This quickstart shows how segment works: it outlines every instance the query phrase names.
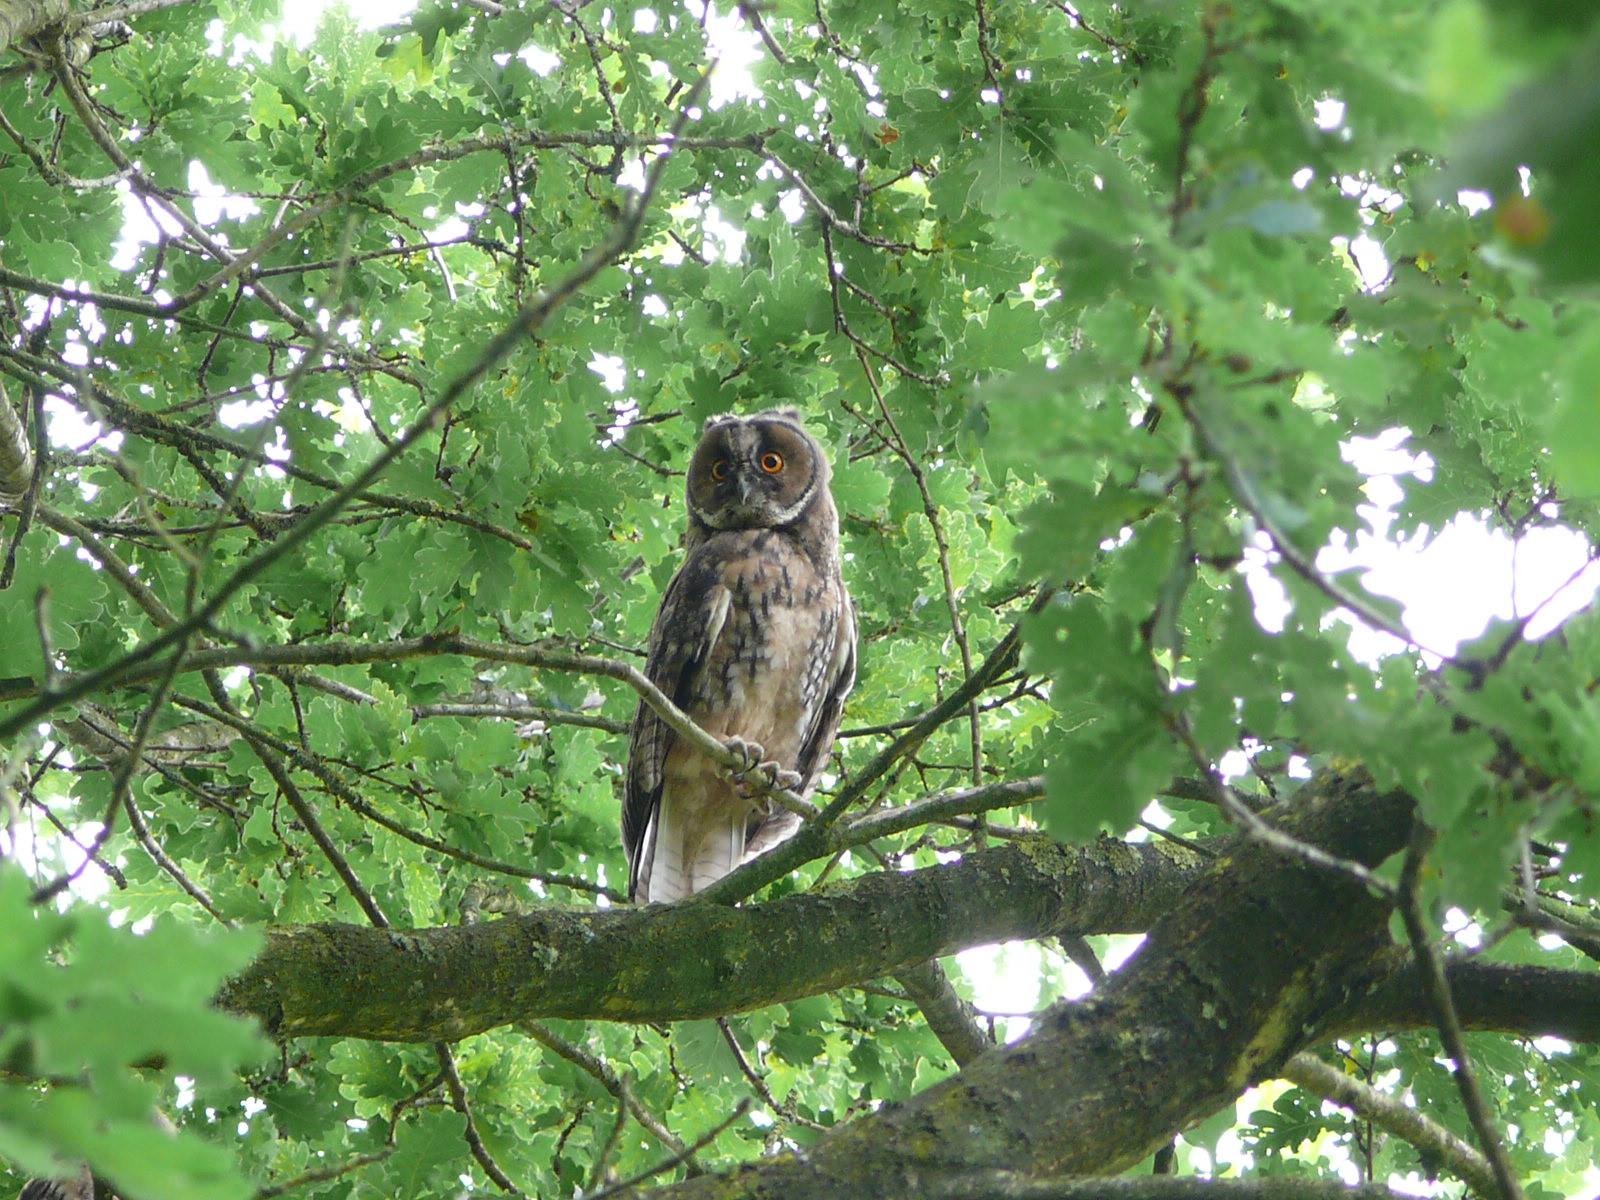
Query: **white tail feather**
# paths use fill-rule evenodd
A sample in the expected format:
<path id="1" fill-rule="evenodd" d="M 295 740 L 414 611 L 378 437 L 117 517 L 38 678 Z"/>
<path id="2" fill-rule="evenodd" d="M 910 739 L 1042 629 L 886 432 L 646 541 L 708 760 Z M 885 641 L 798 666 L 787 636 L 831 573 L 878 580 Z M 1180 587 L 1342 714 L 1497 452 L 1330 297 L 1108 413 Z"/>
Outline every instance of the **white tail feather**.
<path id="1" fill-rule="evenodd" d="M 647 864 L 641 874 L 637 898 L 640 903 L 672 902 L 684 899 L 731 872 L 741 862 L 745 846 L 745 822 L 742 816 L 709 828 L 693 829 L 669 797 L 664 796 L 645 838 Z M 694 848 L 686 844 L 692 839 L 699 843 Z"/>
<path id="2" fill-rule="evenodd" d="M 745 819 L 741 813 L 726 823 L 706 829 L 689 870 L 691 893 L 701 890 L 731 872 L 740 862 L 743 854 L 745 837 Z"/>
<path id="3" fill-rule="evenodd" d="M 641 903 L 670 902 L 682 899 L 689 895 L 688 881 L 683 860 L 683 841 L 681 825 L 675 818 L 675 805 L 663 802 L 654 814 L 645 841 L 648 864 L 640 883 L 638 899 Z"/>

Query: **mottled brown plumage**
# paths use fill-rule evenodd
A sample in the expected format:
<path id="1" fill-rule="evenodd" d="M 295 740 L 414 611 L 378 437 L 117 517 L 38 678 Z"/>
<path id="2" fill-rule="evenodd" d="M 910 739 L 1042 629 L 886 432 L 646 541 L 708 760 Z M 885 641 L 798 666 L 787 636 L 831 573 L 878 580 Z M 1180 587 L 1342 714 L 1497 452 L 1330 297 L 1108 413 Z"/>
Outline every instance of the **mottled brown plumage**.
<path id="1" fill-rule="evenodd" d="M 74 1177 L 51 1179 L 37 1178 L 28 1180 L 18 1194 L 17 1200 L 94 1200 L 101 1191 L 85 1163 Z"/>
<path id="2" fill-rule="evenodd" d="M 742 417 L 724 416 L 708 422 L 688 469 L 686 558 L 669 584 L 651 633 L 647 675 L 701 726 L 756 759 L 787 786 L 809 791 L 834 742 L 845 698 L 854 683 L 856 632 L 852 606 L 840 572 L 837 513 L 829 490 L 830 468 L 824 451 L 789 408 Z M 630 897 L 645 902 L 679 899 L 692 894 L 794 831 L 797 818 L 765 798 L 755 797 L 710 760 L 680 740 L 642 703 L 633 724 L 623 815 L 623 839 L 630 866 Z"/>

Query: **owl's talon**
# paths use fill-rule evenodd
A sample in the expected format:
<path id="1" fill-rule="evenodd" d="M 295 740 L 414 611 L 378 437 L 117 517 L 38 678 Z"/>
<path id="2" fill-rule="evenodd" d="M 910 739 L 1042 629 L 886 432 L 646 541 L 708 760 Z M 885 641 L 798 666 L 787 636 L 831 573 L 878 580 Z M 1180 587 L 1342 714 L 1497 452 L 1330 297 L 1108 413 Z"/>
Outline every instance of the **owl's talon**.
<path id="1" fill-rule="evenodd" d="M 724 747 L 741 760 L 740 766 L 727 768 L 724 773 L 742 795 L 749 796 L 753 790 L 790 790 L 800 787 L 803 777 L 797 772 L 786 768 L 778 761 L 766 758 L 763 746 L 742 738 L 732 737 L 724 741 Z M 754 784 L 755 777 L 759 777 L 761 784 Z"/>
<path id="2" fill-rule="evenodd" d="M 802 782 L 802 777 L 799 772 L 783 768 L 774 762 L 763 763 L 763 769 L 772 768 L 767 772 L 772 787 L 781 790 L 797 790 Z"/>
<path id="3" fill-rule="evenodd" d="M 730 737 L 724 741 L 724 746 L 728 751 L 741 759 L 741 763 L 738 767 L 729 769 L 731 775 L 738 779 L 747 775 L 761 764 L 765 757 L 764 749 L 757 743 L 738 737 Z"/>

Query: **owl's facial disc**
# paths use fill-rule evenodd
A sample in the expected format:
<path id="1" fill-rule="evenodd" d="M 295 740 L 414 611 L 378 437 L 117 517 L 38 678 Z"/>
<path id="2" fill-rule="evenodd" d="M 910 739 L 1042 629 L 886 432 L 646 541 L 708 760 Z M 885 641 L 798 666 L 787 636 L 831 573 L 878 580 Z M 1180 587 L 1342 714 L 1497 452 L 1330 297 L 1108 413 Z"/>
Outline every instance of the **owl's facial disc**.
<path id="1" fill-rule="evenodd" d="M 690 512 L 705 525 L 716 530 L 775 527 L 795 520 L 810 502 L 818 486 L 826 486 L 826 465 L 813 448 L 814 442 L 788 413 L 761 414 L 748 420 L 725 420 L 708 428 L 690 463 L 687 496 Z"/>

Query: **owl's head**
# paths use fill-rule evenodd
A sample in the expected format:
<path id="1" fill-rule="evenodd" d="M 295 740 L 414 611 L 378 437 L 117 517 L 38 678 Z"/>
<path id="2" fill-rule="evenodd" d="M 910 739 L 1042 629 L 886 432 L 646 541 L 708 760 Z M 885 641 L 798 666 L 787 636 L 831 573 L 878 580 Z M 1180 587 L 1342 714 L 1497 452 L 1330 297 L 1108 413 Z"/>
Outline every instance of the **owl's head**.
<path id="1" fill-rule="evenodd" d="M 687 471 L 687 506 L 691 521 L 712 530 L 763 528 L 787 525 L 799 520 L 827 491 L 831 471 L 824 450 L 804 426 L 796 409 L 778 408 L 743 417 L 729 413 L 711 418 L 706 424 Z"/>

